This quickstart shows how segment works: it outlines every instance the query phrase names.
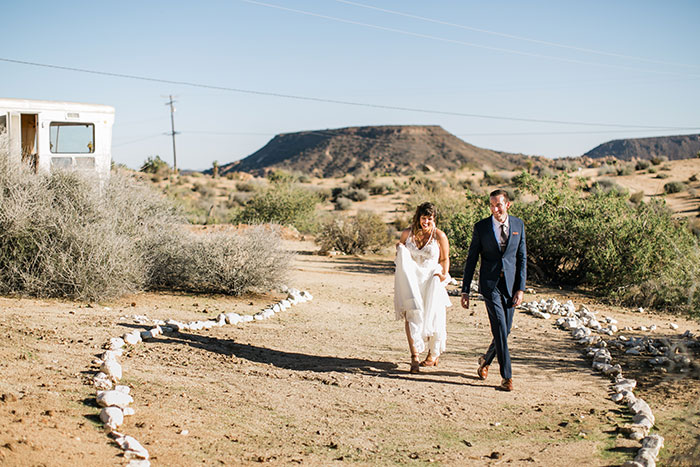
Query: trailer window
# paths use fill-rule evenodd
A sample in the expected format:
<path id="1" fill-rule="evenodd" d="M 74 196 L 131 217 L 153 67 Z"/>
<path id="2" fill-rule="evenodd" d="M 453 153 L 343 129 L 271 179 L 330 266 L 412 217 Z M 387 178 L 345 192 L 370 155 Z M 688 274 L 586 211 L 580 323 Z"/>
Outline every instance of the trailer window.
<path id="1" fill-rule="evenodd" d="M 58 122 L 51 122 L 50 127 L 50 149 L 52 153 L 61 154 L 86 154 L 94 152 L 94 124 L 88 123 Z"/>

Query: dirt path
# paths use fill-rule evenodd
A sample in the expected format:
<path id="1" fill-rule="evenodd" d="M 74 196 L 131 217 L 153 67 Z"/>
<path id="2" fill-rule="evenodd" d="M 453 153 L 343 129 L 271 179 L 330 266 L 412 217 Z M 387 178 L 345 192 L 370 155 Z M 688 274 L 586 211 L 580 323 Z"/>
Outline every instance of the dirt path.
<path id="1" fill-rule="evenodd" d="M 314 246 L 307 242 L 289 242 L 299 253 L 289 285 L 312 292 L 314 299 L 264 321 L 167 336 L 134 347 L 123 356 L 124 383 L 132 386 L 136 415 L 128 419 L 121 430 L 142 442 L 149 451 L 153 465 L 253 465 L 258 463 L 324 465 L 346 462 L 369 465 L 440 463 L 446 465 L 615 465 L 633 457 L 639 444 L 618 437 L 614 427 L 626 421 L 625 412 L 608 397 L 608 380 L 593 373 L 576 343 L 551 323 L 517 312 L 511 341 L 516 391 L 507 394 L 494 389 L 500 380 L 496 363 L 487 381 L 476 379 L 476 360 L 491 339 L 483 302 L 471 313 L 460 308 L 456 296 L 448 313 L 448 348 L 438 367 L 410 376 L 403 324 L 392 319 L 393 264 L 391 258 L 322 257 L 310 254 Z M 138 326 L 124 316 L 145 315 L 152 319 L 202 320 L 227 311 L 251 314 L 284 297 L 278 294 L 237 298 L 144 294 L 89 308 L 76 303 L 0 298 L 0 465 L 126 465 L 120 451 L 100 429 L 91 381 L 91 362 L 103 342 Z M 619 319 L 619 326 L 656 323 L 668 329 L 668 318 L 605 308 L 605 314 Z M 665 408 L 657 414 L 657 425 L 671 422 L 688 404 L 686 390 L 683 395 L 664 399 Z M 682 329 L 700 330 L 696 323 L 676 320 Z M 586 298 L 571 296 L 577 306 Z M 697 391 L 697 380 L 685 387 Z"/>

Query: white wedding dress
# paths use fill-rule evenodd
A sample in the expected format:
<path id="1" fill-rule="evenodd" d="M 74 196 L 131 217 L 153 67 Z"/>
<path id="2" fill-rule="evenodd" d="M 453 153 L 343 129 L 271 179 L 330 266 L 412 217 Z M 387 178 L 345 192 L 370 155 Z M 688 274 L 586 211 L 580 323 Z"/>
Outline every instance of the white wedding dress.
<path id="1" fill-rule="evenodd" d="M 396 268 L 394 297 L 395 315 L 397 320 L 406 320 L 409 324 L 409 329 L 416 351 L 420 353 L 425 350 L 425 342 L 427 338 L 432 359 L 438 356 L 445 350 L 446 338 L 446 310 L 451 304 L 445 287 L 450 280 L 449 274 L 443 283 L 435 274 L 443 271 L 439 263 L 440 247 L 436 239 L 431 236 L 427 243 L 419 250 L 411 234 L 404 245 L 399 244 L 395 261 Z"/>

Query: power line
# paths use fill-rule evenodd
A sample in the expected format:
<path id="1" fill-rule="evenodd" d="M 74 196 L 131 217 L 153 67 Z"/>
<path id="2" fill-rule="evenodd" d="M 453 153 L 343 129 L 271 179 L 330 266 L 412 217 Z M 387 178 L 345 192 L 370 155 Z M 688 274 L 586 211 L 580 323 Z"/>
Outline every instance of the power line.
<path id="1" fill-rule="evenodd" d="M 618 58 L 622 58 L 656 64 L 679 66 L 693 68 L 700 68 L 700 66 L 645 58 L 574 46 L 548 41 L 513 35 L 459 24 L 411 14 L 393 10 L 386 9 L 347 0 L 334 0 L 337 2 L 396 15 L 419 20 L 453 27 L 515 40 L 524 41 L 554 47 L 595 54 Z"/>
<path id="2" fill-rule="evenodd" d="M 460 117 L 499 120 L 565 125 L 646 129 L 661 130 L 695 130 L 699 127 L 673 127 L 653 125 L 639 125 L 574 121 L 525 118 L 494 115 L 469 113 L 385 105 L 306 96 L 295 95 L 213 85 L 184 81 L 147 77 L 120 73 L 108 72 L 56 65 L 4 58 L 0 57 L 0 61 L 18 64 L 92 74 L 96 75 L 184 86 L 222 91 L 282 98 L 314 102 L 380 109 L 421 113 L 436 115 L 446 115 Z"/>
<path id="3" fill-rule="evenodd" d="M 677 72 L 641 69 L 627 66 L 586 61 L 533 53 L 511 49 L 489 46 L 464 41 L 408 31 L 400 29 L 387 27 L 341 18 L 311 12 L 253 0 L 240 0 L 240 1 L 252 4 L 301 14 L 343 23 L 349 24 L 416 37 L 450 43 L 500 52 L 545 59 L 590 66 L 596 66 L 626 70 L 631 71 L 669 75 L 678 75 L 699 77 L 700 75 L 692 75 Z"/>

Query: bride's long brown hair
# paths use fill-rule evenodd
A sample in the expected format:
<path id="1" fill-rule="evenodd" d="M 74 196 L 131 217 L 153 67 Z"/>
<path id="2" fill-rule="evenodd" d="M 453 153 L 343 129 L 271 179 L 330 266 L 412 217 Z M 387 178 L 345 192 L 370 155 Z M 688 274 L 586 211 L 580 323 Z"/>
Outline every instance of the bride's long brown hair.
<path id="1" fill-rule="evenodd" d="M 437 223 L 437 210 L 434 204 L 429 202 L 425 202 L 418 206 L 412 220 L 411 229 L 412 234 L 415 238 L 418 233 L 422 230 L 420 224 L 420 218 L 423 216 L 433 216 Z"/>

